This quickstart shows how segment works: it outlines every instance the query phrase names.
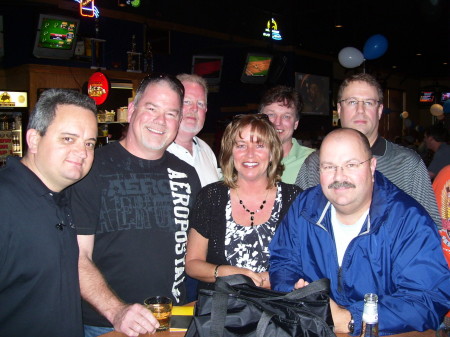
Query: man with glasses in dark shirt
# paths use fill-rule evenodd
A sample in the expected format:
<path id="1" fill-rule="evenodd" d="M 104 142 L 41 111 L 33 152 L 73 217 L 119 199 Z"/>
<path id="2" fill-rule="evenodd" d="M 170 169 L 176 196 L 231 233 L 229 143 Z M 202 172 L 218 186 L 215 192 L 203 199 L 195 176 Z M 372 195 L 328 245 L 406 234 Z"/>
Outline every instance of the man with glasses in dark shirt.
<path id="1" fill-rule="evenodd" d="M 393 143 L 380 136 L 378 132 L 379 124 L 383 109 L 383 91 L 380 85 L 374 77 L 368 74 L 363 73 L 353 75 L 343 81 L 337 94 L 338 102 L 337 107 L 342 127 L 352 128 L 361 132 L 368 138 L 372 152 L 377 161 L 377 170 L 379 171 L 398 187 L 411 196 L 425 208 L 440 229 L 441 224 L 436 202 L 426 166 L 418 154 L 411 150 Z M 295 183 L 303 189 L 317 185 L 319 181 L 319 152 L 314 152 L 307 158 L 298 175 Z"/>

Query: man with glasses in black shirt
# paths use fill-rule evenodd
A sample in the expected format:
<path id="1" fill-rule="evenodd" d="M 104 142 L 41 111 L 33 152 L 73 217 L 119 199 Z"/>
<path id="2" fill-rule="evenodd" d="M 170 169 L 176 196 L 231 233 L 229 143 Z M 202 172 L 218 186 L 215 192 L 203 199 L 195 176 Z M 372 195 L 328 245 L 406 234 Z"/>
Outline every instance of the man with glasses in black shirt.
<path id="1" fill-rule="evenodd" d="M 441 224 L 436 202 L 426 166 L 418 154 L 411 150 L 393 143 L 380 136 L 378 132 L 379 124 L 383 109 L 383 91 L 380 85 L 374 77 L 368 74 L 363 73 L 353 75 L 343 81 L 337 94 L 338 102 L 337 107 L 342 127 L 355 129 L 361 132 L 368 138 L 372 152 L 377 161 L 377 170 L 384 174 L 387 178 L 405 192 L 411 196 L 425 208 L 440 229 Z M 303 189 L 317 185 L 319 181 L 319 152 L 314 152 L 307 158 L 298 175 L 295 183 Z"/>

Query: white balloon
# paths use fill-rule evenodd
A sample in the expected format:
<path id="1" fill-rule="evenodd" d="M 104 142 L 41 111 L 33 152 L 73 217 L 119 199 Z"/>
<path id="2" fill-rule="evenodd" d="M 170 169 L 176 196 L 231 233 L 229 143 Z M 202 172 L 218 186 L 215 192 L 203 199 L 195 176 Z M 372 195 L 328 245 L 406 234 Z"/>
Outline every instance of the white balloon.
<path id="1" fill-rule="evenodd" d="M 340 63 L 343 67 L 348 68 L 353 68 L 357 67 L 362 64 L 363 60 L 364 62 L 364 57 L 361 51 L 353 47 L 345 47 L 339 52 L 338 57 Z"/>
<path id="2" fill-rule="evenodd" d="M 430 111 L 433 116 L 439 116 L 443 114 L 443 106 L 439 104 L 434 104 L 430 107 Z"/>

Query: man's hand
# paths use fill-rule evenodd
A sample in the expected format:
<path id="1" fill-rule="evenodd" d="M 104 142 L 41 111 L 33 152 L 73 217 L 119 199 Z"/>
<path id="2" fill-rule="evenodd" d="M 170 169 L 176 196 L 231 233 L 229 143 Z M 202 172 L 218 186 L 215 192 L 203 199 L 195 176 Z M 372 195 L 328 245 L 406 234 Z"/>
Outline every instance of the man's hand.
<path id="1" fill-rule="evenodd" d="M 154 333 L 159 326 L 159 323 L 149 310 L 142 305 L 137 303 L 135 304 L 125 304 L 117 309 L 113 317 L 112 323 L 116 331 L 124 333 L 128 336 L 133 337 L 137 336 L 140 334 L 150 333 Z"/>
<path id="2" fill-rule="evenodd" d="M 304 287 L 308 285 L 310 283 L 308 282 L 303 279 L 300 279 L 295 283 L 294 288 L 295 289 L 299 289 Z"/>
<path id="3" fill-rule="evenodd" d="M 330 306 L 333 319 L 335 328 L 335 333 L 349 333 L 348 326 L 349 321 L 350 323 L 351 317 L 351 312 L 344 308 L 339 306 L 334 300 L 330 299 Z"/>

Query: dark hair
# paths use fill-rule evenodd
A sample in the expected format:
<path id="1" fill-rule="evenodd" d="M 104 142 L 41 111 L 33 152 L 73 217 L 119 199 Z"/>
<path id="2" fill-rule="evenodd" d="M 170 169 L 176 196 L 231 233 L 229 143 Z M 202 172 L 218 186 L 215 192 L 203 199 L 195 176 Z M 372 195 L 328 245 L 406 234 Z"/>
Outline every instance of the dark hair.
<path id="1" fill-rule="evenodd" d="M 142 96 L 146 89 L 149 85 L 163 82 L 168 84 L 171 89 L 177 93 L 180 99 L 180 106 L 182 106 L 184 98 L 184 94 L 185 92 L 184 87 L 180 81 L 174 76 L 167 74 L 162 74 L 154 73 L 143 78 L 139 86 L 134 99 L 134 105 L 137 106 Z"/>
<path id="2" fill-rule="evenodd" d="M 74 105 L 92 111 L 95 116 L 97 112 L 97 108 L 94 100 L 88 96 L 74 90 L 66 89 L 48 89 L 41 94 L 32 112 L 31 113 L 27 129 L 34 129 L 38 131 L 41 136 L 44 136 L 49 126 L 55 118 L 57 107 L 61 105 Z"/>
<path id="3" fill-rule="evenodd" d="M 260 114 L 264 107 L 273 103 L 280 103 L 285 106 L 289 108 L 293 107 L 295 111 L 296 116 L 296 120 L 299 120 L 299 112 L 303 105 L 301 98 L 297 91 L 294 88 L 286 86 L 280 85 L 267 90 L 262 97 L 259 109 Z"/>
<path id="4" fill-rule="evenodd" d="M 342 94 L 345 88 L 349 85 L 354 82 L 364 82 L 371 86 L 373 86 L 377 91 L 378 97 L 378 101 L 383 102 L 383 91 L 380 84 L 376 79 L 376 78 L 369 74 L 365 73 L 359 73 L 346 78 L 341 84 L 338 91 L 337 97 L 337 101 L 340 102 L 342 99 Z"/>
<path id="5" fill-rule="evenodd" d="M 448 130 L 443 126 L 439 124 L 435 124 L 426 128 L 424 132 L 427 137 L 431 137 L 437 142 L 446 143 L 448 140 Z"/>
<path id="6" fill-rule="evenodd" d="M 262 143 L 268 146 L 271 157 L 271 165 L 269 165 L 267 175 L 269 179 L 267 189 L 275 186 L 276 182 L 280 181 L 284 167 L 281 163 L 283 155 L 282 145 L 276 130 L 273 125 L 265 114 L 250 114 L 248 115 L 237 115 L 233 120 L 225 129 L 221 142 L 221 151 L 219 159 L 223 174 L 223 180 L 226 185 L 231 188 L 237 187 L 237 172 L 234 166 L 233 149 L 236 143 L 236 138 L 241 136 L 241 132 L 245 127 L 250 126 L 252 142 L 258 143 Z"/>

